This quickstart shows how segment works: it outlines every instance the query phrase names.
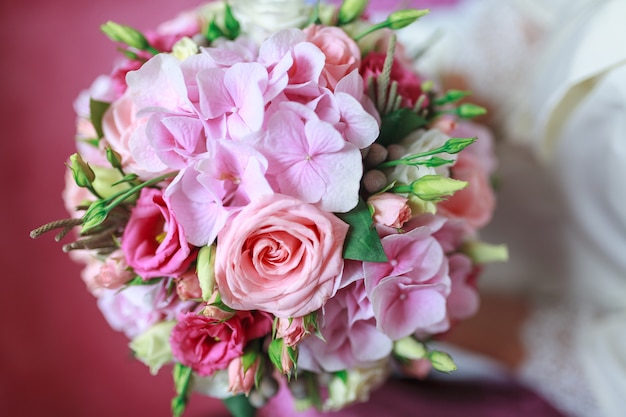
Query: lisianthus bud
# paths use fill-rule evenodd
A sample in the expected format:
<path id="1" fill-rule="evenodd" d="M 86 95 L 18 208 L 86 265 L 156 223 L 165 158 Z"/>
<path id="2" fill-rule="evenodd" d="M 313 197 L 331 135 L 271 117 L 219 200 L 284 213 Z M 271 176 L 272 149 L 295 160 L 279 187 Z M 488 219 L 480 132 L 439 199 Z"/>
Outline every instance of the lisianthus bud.
<path id="1" fill-rule="evenodd" d="M 405 10 L 401 10 L 394 12 L 388 17 L 389 27 L 392 29 L 401 29 L 411 24 L 419 19 L 429 13 L 429 9 L 416 10 L 418 9 L 407 9 Z"/>
<path id="2" fill-rule="evenodd" d="M 368 0 L 344 0 L 339 10 L 338 17 L 338 24 L 343 25 L 351 22 L 359 18 L 362 14 L 368 4 Z"/>
<path id="3" fill-rule="evenodd" d="M 455 192 L 464 188 L 469 184 L 466 182 L 444 177 L 437 175 L 426 175 L 412 182 L 410 187 L 413 194 L 423 200 L 428 201 L 439 201 L 445 197 L 453 195 Z"/>
<path id="4" fill-rule="evenodd" d="M 423 358 L 427 352 L 426 348 L 423 343 L 420 342 L 410 336 L 409 336 L 395 342 L 393 349 L 394 354 L 400 358 L 414 360 Z"/>
<path id="5" fill-rule="evenodd" d="M 173 357 L 169 341 L 172 330 L 177 321 L 163 321 L 154 325 L 131 341 L 130 346 L 136 357 L 150 368 L 150 372 L 155 376 L 161 367 L 173 360 Z"/>
<path id="6" fill-rule="evenodd" d="M 216 249 L 215 245 L 201 247 L 197 257 L 197 268 L 198 278 L 202 292 L 202 299 L 206 301 L 210 299 L 213 294 L 215 285 L 215 257 Z"/>
<path id="7" fill-rule="evenodd" d="M 449 373 L 456 370 L 457 368 L 452 358 L 448 353 L 440 351 L 432 351 L 428 353 L 428 358 L 432 364 L 433 368 L 440 372 Z"/>
<path id="8" fill-rule="evenodd" d="M 487 113 L 486 109 L 480 106 L 473 104 L 469 103 L 465 103 L 460 106 L 456 109 L 456 114 L 461 118 L 465 119 L 469 119 L 483 115 Z"/>
<path id="9" fill-rule="evenodd" d="M 70 162 L 69 166 L 72 171 L 73 176 L 76 183 L 79 187 L 90 188 L 92 183 L 95 179 L 95 173 L 91 168 L 82 158 L 80 154 L 75 153 L 69 157 Z"/>
<path id="10" fill-rule="evenodd" d="M 112 40 L 116 42 L 120 42 L 139 50 L 145 50 L 150 49 L 149 43 L 142 33 L 133 28 L 110 21 L 107 22 L 107 23 L 101 26 L 101 30 Z"/>
<path id="11" fill-rule="evenodd" d="M 473 260 L 473 262 L 478 264 L 507 261 L 508 257 L 508 249 L 506 245 L 494 245 L 476 241 L 468 242 L 463 246 L 462 251 Z"/>
<path id="12" fill-rule="evenodd" d="M 112 149 L 107 147 L 106 150 L 106 155 L 107 159 L 113 168 L 118 169 L 122 169 L 121 159 L 121 155 L 117 152 Z"/>

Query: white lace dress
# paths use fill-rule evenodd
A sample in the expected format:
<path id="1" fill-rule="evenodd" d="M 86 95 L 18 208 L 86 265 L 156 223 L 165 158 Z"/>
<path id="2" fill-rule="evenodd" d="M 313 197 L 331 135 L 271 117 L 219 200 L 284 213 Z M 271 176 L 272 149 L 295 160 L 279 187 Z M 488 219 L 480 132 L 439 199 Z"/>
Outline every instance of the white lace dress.
<path id="1" fill-rule="evenodd" d="M 402 41 L 410 45 L 409 52 L 418 52 L 427 40 L 438 39 L 421 60 L 420 69 L 430 74 L 451 73 L 463 75 L 477 95 L 494 106 L 490 111 L 500 136 L 507 140 L 499 146 L 502 185 L 496 217 L 483 237 L 494 242 L 505 242 L 510 245 L 511 261 L 488 270 L 484 285 L 494 289 L 529 293 L 535 301 L 535 309 L 523 331 L 528 357 L 519 376 L 569 416 L 626 416 L 622 402 L 626 395 L 626 22 L 626 0 L 475 0 L 442 12 L 437 11 L 402 34 Z"/>

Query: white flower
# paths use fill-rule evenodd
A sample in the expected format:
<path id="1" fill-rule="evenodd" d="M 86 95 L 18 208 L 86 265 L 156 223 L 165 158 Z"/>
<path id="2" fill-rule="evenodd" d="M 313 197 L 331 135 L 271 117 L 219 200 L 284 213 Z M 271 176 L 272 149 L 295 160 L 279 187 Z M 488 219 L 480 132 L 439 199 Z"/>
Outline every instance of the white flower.
<path id="1" fill-rule="evenodd" d="M 385 359 L 374 363 L 368 368 L 355 368 L 347 371 L 347 382 L 339 377 L 334 377 L 329 384 L 329 396 L 323 405 L 324 411 L 335 411 L 341 409 L 347 405 L 356 402 L 363 402 L 368 401 L 371 391 L 377 388 L 384 383 L 389 375 L 390 369 L 388 360 Z"/>
<path id="2" fill-rule="evenodd" d="M 259 44 L 273 33 L 289 28 L 300 28 L 307 23 L 311 15 L 313 8 L 304 0 L 232 0 L 231 5 L 234 15 L 242 27 L 242 31 Z"/>
<path id="3" fill-rule="evenodd" d="M 229 378 L 227 370 L 220 370 L 207 377 L 201 377 L 195 374 L 193 376 L 192 386 L 194 391 L 213 398 L 223 399 L 228 398 L 233 396 L 233 393 L 229 389 Z"/>

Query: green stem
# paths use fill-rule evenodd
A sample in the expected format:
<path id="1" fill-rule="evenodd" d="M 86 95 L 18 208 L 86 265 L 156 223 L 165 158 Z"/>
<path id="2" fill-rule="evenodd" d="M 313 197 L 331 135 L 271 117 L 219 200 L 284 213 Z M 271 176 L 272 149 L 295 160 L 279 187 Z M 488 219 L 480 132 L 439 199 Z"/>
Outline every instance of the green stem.
<path id="1" fill-rule="evenodd" d="M 105 200 L 112 200 L 108 202 L 105 208 L 108 211 L 112 210 L 115 207 L 128 198 L 132 196 L 142 189 L 156 184 L 166 179 L 171 178 L 178 174 L 175 172 L 171 172 L 137 185 L 127 190 L 114 195 Z"/>
<path id="2" fill-rule="evenodd" d="M 387 20 L 384 21 L 379 23 L 372 26 L 365 31 L 358 35 L 353 38 L 357 42 L 361 40 L 364 37 L 378 30 L 388 27 L 391 23 Z"/>

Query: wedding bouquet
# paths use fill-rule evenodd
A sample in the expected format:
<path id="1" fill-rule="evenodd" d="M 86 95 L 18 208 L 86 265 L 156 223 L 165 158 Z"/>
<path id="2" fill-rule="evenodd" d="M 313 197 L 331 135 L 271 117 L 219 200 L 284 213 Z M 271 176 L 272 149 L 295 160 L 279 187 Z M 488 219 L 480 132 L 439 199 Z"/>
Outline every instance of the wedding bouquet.
<path id="1" fill-rule="evenodd" d="M 72 216 L 32 231 L 33 237 L 58 229 L 57 241 L 79 228 L 76 240 L 62 247 L 85 266 L 82 276 L 110 325 L 128 336 L 133 354 L 156 374 L 162 366 L 172 365 L 176 392 L 172 405 L 174 415 L 181 415 L 192 390 L 223 399 L 236 414 L 250 415 L 281 389 L 290 392 L 299 408 L 338 409 L 353 401 L 363 400 L 394 371 L 422 377 L 432 368 L 446 373 L 456 369 L 449 354 L 431 349 L 427 343 L 476 311 L 479 301 L 475 282 L 482 263 L 501 257 L 504 249 L 479 242 L 477 231 L 489 221 L 495 200 L 489 179 L 494 167 L 489 131 L 467 120 L 485 111 L 462 100 L 468 93 L 440 90 L 415 72 L 393 33 L 424 16 L 428 10 L 398 10 L 378 24 L 365 18 L 366 0 L 346 0 L 339 6 L 282 0 L 211 2 L 146 33 L 110 21 L 101 29 L 121 46 L 122 57 L 111 74 L 99 77 L 76 101 L 78 152 L 70 157 L 64 201 Z"/>

